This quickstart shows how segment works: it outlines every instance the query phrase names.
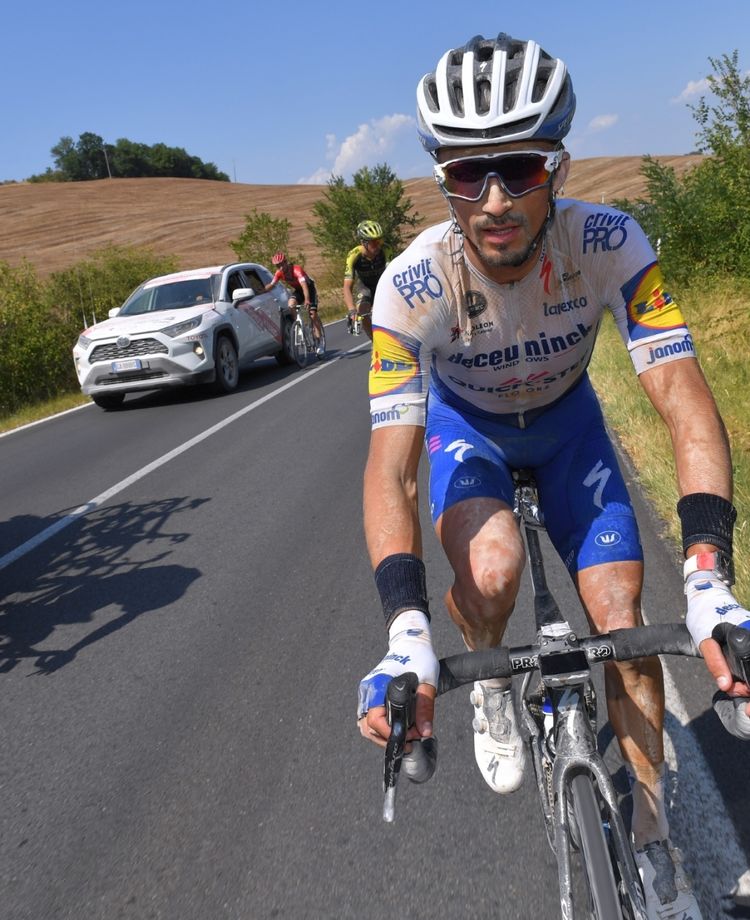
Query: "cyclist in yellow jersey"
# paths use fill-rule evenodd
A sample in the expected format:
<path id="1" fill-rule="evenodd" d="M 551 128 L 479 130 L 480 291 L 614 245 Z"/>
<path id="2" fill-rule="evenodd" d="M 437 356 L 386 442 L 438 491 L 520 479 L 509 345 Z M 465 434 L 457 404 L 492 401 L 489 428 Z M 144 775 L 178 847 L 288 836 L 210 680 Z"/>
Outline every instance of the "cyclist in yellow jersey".
<path id="1" fill-rule="evenodd" d="M 356 315 L 360 316 L 365 333 L 372 340 L 371 312 L 377 283 L 389 260 L 383 246 L 383 232 L 380 224 L 371 220 L 364 220 L 357 226 L 357 233 L 360 243 L 349 251 L 346 259 L 343 289 L 343 295 L 347 313 L 348 333 L 353 333 L 353 321 Z"/>

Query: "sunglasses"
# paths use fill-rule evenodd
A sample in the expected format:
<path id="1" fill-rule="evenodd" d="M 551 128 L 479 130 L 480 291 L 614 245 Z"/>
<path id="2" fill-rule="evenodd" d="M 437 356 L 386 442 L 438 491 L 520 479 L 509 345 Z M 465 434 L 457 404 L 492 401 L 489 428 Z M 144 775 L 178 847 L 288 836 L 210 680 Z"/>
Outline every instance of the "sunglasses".
<path id="1" fill-rule="evenodd" d="M 445 195 L 470 201 L 478 201 L 484 196 L 488 179 L 492 177 L 496 178 L 510 197 L 517 198 L 548 184 L 562 160 L 563 150 L 545 151 L 529 151 L 488 154 L 451 160 L 433 167 L 436 180 Z"/>

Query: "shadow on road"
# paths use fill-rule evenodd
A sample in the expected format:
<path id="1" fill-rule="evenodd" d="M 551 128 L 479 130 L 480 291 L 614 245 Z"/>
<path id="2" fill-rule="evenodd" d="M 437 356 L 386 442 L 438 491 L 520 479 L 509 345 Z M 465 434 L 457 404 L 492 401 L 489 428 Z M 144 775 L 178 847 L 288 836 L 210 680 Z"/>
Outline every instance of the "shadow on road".
<path id="1" fill-rule="evenodd" d="M 177 600 L 201 574 L 199 570 L 167 563 L 172 547 L 189 539 L 190 533 L 168 531 L 168 525 L 179 513 L 197 508 L 208 499 L 174 498 L 140 504 L 125 502 L 91 512 L 54 539 L 11 565 L 3 574 L 3 585 L 0 597 L 0 674 L 31 658 L 38 674 L 50 674 L 74 660 L 79 651 L 123 628 L 142 614 L 155 612 Z M 39 520 L 36 530 L 41 532 L 50 521 Z M 57 648 L 49 642 L 57 632 Z M 93 626 L 90 630 L 80 628 L 80 624 Z M 13 519 L 4 526 L 14 528 Z"/>

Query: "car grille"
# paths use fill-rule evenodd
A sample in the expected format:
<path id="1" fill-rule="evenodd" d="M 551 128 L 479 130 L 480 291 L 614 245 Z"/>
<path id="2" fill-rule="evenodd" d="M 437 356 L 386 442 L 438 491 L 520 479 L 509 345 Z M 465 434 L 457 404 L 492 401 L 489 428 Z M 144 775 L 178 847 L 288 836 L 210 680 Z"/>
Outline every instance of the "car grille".
<path id="1" fill-rule="evenodd" d="M 111 361 L 159 353 L 168 353 L 168 346 L 157 340 L 152 338 L 136 339 L 124 348 L 120 348 L 114 343 L 96 346 L 90 354 L 88 359 L 91 364 L 98 362 Z"/>
<path id="2" fill-rule="evenodd" d="M 165 371 L 138 371 L 136 372 L 128 372 L 117 376 L 99 377 L 95 379 L 94 384 L 98 386 L 105 386 L 119 384 L 126 382 L 149 380 L 169 376 Z"/>

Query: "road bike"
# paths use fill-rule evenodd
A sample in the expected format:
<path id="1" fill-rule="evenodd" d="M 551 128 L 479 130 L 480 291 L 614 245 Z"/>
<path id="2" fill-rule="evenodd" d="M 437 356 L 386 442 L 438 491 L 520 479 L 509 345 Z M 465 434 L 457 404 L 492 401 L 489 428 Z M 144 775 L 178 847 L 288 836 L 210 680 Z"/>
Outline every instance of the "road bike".
<path id="1" fill-rule="evenodd" d="M 325 331 L 322 322 L 317 337 L 314 330 L 310 314 L 310 308 L 302 304 L 296 307 L 297 316 L 292 325 L 290 337 L 293 357 L 299 367 L 304 368 L 310 360 L 316 356 L 321 361 L 325 356 L 326 344 Z"/>
<path id="2" fill-rule="evenodd" d="M 351 334 L 357 336 L 361 335 L 362 329 L 362 320 L 360 314 L 356 312 L 351 315 L 350 322 L 350 330 Z"/>
<path id="3" fill-rule="evenodd" d="M 663 654 L 701 656 L 683 623 L 617 629 L 607 634 L 578 637 L 563 616 L 547 585 L 538 531 L 545 529 L 533 477 L 526 471 L 515 472 L 515 512 L 525 533 L 538 637 L 530 645 L 464 653 L 441 659 L 437 695 L 478 680 L 523 675 L 519 697 L 523 737 L 528 748 L 539 794 L 547 840 L 557 860 L 561 917 L 573 920 L 647 920 L 643 890 L 613 782 L 597 744 L 596 696 L 591 677 L 591 665 Z M 391 822 L 395 816 L 395 793 L 402 762 L 408 765 L 410 778 L 421 783 L 430 777 L 436 765 L 436 747 L 432 742 L 427 755 L 419 749 L 428 742 L 413 742 L 411 754 L 404 760 L 407 729 L 413 724 L 417 676 L 408 672 L 390 680 L 386 698 L 387 715 L 392 728 L 385 752 L 384 777 L 384 819 Z M 748 674 L 750 632 L 736 627 L 713 637 L 722 640 L 733 671 L 743 680 Z"/>

